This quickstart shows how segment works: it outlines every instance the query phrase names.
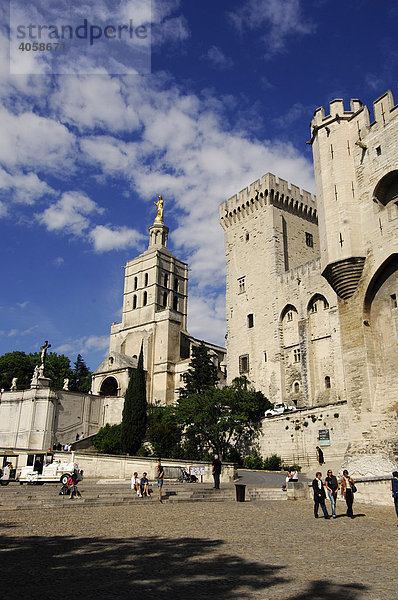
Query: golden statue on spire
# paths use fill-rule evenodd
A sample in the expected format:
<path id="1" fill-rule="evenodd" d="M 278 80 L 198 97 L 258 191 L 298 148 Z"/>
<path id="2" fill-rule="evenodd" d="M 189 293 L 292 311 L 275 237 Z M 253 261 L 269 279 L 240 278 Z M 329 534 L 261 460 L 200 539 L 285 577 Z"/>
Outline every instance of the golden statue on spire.
<path id="1" fill-rule="evenodd" d="M 163 218 L 164 202 L 161 194 L 158 197 L 158 202 L 154 202 L 154 203 L 157 207 L 157 215 L 154 221 L 154 223 L 159 223 L 163 224 L 164 223 Z"/>

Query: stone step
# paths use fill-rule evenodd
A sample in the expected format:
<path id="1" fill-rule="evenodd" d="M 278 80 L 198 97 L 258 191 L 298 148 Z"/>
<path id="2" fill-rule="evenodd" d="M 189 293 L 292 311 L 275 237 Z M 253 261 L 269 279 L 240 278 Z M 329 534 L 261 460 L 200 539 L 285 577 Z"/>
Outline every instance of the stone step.
<path id="1" fill-rule="evenodd" d="M 252 500 L 271 501 L 284 501 L 288 500 L 287 493 L 277 488 L 253 488 L 248 491 L 249 495 Z"/>

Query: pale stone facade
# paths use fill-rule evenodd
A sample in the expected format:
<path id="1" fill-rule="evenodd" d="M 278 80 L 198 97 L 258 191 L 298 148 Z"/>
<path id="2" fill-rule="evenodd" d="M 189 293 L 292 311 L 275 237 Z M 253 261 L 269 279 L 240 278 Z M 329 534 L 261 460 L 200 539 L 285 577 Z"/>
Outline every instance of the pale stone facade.
<path id="1" fill-rule="evenodd" d="M 149 402 L 163 405 L 174 404 L 178 397 L 179 391 L 184 385 L 183 375 L 189 367 L 193 346 L 200 343 L 187 332 L 188 266 L 167 250 L 168 229 L 163 223 L 156 220 L 149 230 L 149 246 L 146 251 L 126 264 L 125 275 L 122 321 L 111 325 L 110 346 L 109 355 L 93 374 L 92 393 L 108 396 L 108 415 L 110 423 L 117 423 L 121 421 L 124 394 L 126 390 L 132 368 L 136 368 L 138 356 L 142 345 L 144 360 L 144 368 L 147 374 L 147 397 Z M 223 366 L 226 350 L 216 345 L 204 342 L 210 351 L 223 379 Z"/>
<path id="2" fill-rule="evenodd" d="M 397 461 L 398 321 L 398 233 L 398 110 L 389 91 L 374 103 L 374 122 L 370 121 L 369 112 L 358 100 L 352 100 L 350 110 L 345 112 L 342 99 L 331 102 L 329 116 L 322 107 L 316 111 L 311 125 L 317 198 L 269 174 L 220 206 L 220 221 L 225 232 L 227 271 L 227 356 L 228 380 L 243 373 L 274 402 L 285 401 L 300 408 L 318 406 L 340 401 L 348 401 L 349 427 L 346 433 L 346 464 L 353 468 L 363 462 L 363 456 L 372 455 L 373 471 L 383 473 L 389 471 Z"/>
<path id="3" fill-rule="evenodd" d="M 23 390 L 2 392 L 0 396 L 0 448 L 19 448 L 35 450 L 48 450 L 58 443 L 64 444 L 74 442 L 77 434 L 87 436 L 97 432 L 103 421 L 105 398 L 88 394 L 63 390 L 55 390 L 48 387 L 35 386 L 29 389 Z"/>

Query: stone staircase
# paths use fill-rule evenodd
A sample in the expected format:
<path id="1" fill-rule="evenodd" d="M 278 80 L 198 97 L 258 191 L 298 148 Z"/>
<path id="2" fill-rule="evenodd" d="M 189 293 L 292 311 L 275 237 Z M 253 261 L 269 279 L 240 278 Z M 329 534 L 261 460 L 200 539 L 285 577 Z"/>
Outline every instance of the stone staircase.
<path id="1" fill-rule="evenodd" d="M 70 508 L 77 505 L 94 506 L 107 505 L 111 506 L 143 504 L 149 504 L 158 502 L 157 487 L 153 485 L 153 492 L 150 497 L 139 498 L 134 492 L 130 490 L 128 482 L 118 482 L 112 485 L 105 485 L 99 486 L 96 482 L 88 481 L 80 484 L 81 498 L 70 500 L 69 496 L 59 496 L 59 486 L 49 484 L 41 486 L 21 486 L 14 484 L 0 488 L 0 511 L 57 508 Z M 167 482 L 163 491 L 162 501 L 166 503 L 191 502 L 223 502 L 236 500 L 235 484 L 224 484 L 217 490 L 205 484 L 184 484 Z M 245 501 L 287 501 L 287 493 L 278 488 L 256 487 L 246 486 Z"/>
<path id="2" fill-rule="evenodd" d="M 257 488 L 250 488 L 246 494 L 246 497 L 249 493 L 249 498 L 253 501 L 286 501 L 288 498 L 287 492 L 283 492 L 280 488 L 273 488 L 259 487 Z"/>

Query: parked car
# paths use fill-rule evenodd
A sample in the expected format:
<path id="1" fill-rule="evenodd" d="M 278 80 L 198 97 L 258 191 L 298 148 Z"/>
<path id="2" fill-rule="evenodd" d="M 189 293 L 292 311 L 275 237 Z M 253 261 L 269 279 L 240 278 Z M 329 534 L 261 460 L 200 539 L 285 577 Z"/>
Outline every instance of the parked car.
<path id="1" fill-rule="evenodd" d="M 298 410 L 295 406 L 291 406 L 283 402 L 281 403 L 276 403 L 273 408 L 266 411 L 265 413 L 265 417 L 270 417 L 280 415 L 286 412 L 290 412 Z"/>

